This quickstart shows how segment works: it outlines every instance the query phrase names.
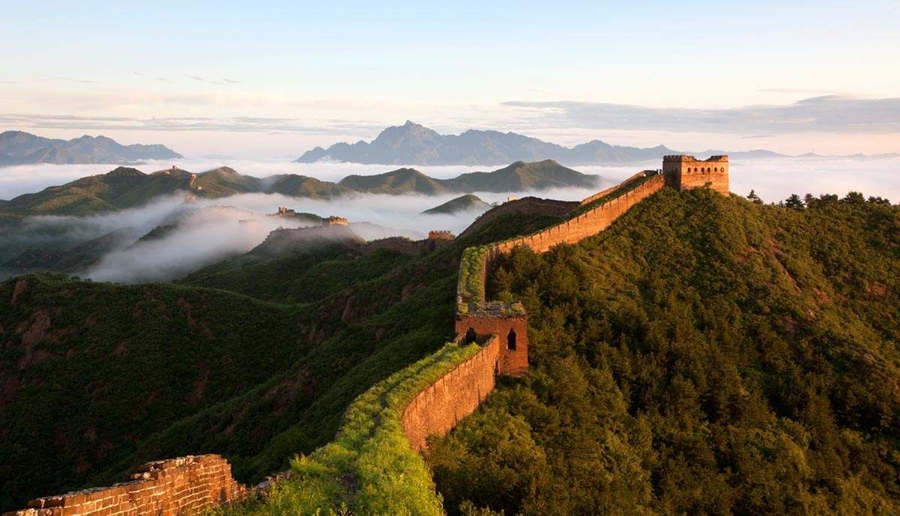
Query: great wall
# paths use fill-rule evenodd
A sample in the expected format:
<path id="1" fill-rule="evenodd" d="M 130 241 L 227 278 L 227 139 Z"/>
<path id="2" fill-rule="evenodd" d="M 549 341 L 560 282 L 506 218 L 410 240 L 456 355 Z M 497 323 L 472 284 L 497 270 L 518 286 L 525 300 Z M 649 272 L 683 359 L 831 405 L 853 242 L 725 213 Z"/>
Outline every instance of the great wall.
<path id="1" fill-rule="evenodd" d="M 379 382 L 350 405 L 335 440 L 309 456 L 327 464 L 329 448 L 336 447 L 360 456 L 370 452 L 404 456 L 394 462 L 419 472 L 428 470 L 418 453 L 425 449 L 429 435 L 444 435 L 475 410 L 495 387 L 496 376 L 518 376 L 528 370 L 527 314 L 521 304 L 486 300 L 485 286 L 489 272 L 498 257 L 521 245 L 541 254 L 559 243 L 574 243 L 602 231 L 633 206 L 666 186 L 682 190 L 704 187 L 729 195 L 728 156 L 715 156 L 701 161 L 689 156 L 665 156 L 662 170 L 643 171 L 616 185 L 582 200 L 566 221 L 533 234 L 483 246 L 467 248 L 462 255 L 459 272 L 455 324 L 456 338 L 437 352 Z M 6 513 L 2 516 L 192 514 L 218 506 L 236 503 L 262 492 L 269 483 L 249 489 L 233 480 L 229 463 L 219 455 L 200 455 L 152 462 L 140 467 L 129 482 L 32 500 L 26 509 Z M 393 431 L 401 431 L 408 444 L 404 449 L 378 449 L 377 442 Z M 405 471 L 380 471 L 373 482 L 401 483 L 415 475 Z M 432 492 L 425 505 L 401 511 L 408 513 L 441 513 L 440 498 Z M 375 486 L 374 493 L 403 489 L 424 489 L 420 486 L 391 486 Z M 395 512 L 375 501 L 368 504 L 374 513 Z"/>

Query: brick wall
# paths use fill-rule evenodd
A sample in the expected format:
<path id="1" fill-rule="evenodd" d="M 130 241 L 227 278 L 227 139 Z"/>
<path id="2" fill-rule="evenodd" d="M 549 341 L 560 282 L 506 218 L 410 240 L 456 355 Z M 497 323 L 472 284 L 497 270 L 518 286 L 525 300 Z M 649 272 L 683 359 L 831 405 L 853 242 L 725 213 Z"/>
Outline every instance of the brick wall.
<path id="1" fill-rule="evenodd" d="M 493 389 L 495 385 L 495 370 L 499 354 L 500 343 L 498 338 L 492 337 L 478 353 L 417 394 L 404 411 L 402 417 L 402 425 L 404 432 L 415 450 L 422 450 L 426 448 L 426 438 L 430 435 L 443 436 L 453 428 L 459 421 L 473 412 Z"/>
<path id="2" fill-rule="evenodd" d="M 555 245 L 562 243 L 576 243 L 583 239 L 603 231 L 630 208 L 664 187 L 663 176 L 655 175 L 634 189 L 572 219 L 529 236 L 515 239 L 498 244 L 491 249 L 488 256 L 488 261 L 500 254 L 507 253 L 517 246 L 524 246 L 530 248 L 537 253 L 545 252 Z"/>
<path id="3" fill-rule="evenodd" d="M 189 456 L 147 463 L 132 476 L 132 480 L 109 487 L 94 488 L 30 501 L 27 509 L 6 513 L 2 516 L 133 515 L 152 514 L 162 516 L 198 513 L 204 509 L 241 499 L 246 495 L 246 488 L 231 477 L 231 465 L 220 455 L 209 455 Z"/>
<path id="4" fill-rule="evenodd" d="M 486 311 L 480 311 L 468 314 L 458 314 L 456 318 L 455 329 L 458 338 L 464 339 L 470 329 L 477 335 L 496 335 L 499 341 L 499 351 L 496 370 L 497 374 L 509 376 L 519 376 L 528 370 L 528 353 L 527 318 L 524 314 L 516 315 L 502 309 L 499 314 L 493 314 Z"/>

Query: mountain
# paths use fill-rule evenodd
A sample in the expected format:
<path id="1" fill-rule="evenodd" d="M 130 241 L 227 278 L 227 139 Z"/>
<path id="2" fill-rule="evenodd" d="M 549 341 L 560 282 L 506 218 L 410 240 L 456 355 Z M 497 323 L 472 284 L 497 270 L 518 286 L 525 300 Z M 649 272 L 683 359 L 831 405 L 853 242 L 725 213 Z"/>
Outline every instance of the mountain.
<path id="1" fill-rule="evenodd" d="M 11 200 L 2 207 L 4 211 L 31 214 L 83 215 L 138 206 L 159 195 L 172 194 L 179 191 L 197 191 L 197 175 L 177 168 L 146 174 L 136 169 L 127 167 L 119 167 L 108 173 L 85 177 L 63 185 L 50 187 L 36 193 L 21 195 Z M 216 187 L 214 191 L 221 193 L 223 189 Z"/>
<path id="2" fill-rule="evenodd" d="M 0 166 L 4 166 L 39 163 L 68 164 L 85 163 L 128 163 L 146 159 L 179 159 L 181 155 L 160 144 L 148 145 L 136 144 L 124 146 L 109 138 L 102 136 L 91 137 L 86 135 L 69 140 L 43 138 L 32 134 L 20 131 L 6 131 L 0 134 Z"/>
<path id="3" fill-rule="evenodd" d="M 144 204 L 156 196 L 185 192 L 197 197 L 221 198 L 244 193 L 277 193 L 290 196 L 327 199 L 359 193 L 435 195 L 454 192 L 467 193 L 475 191 L 504 192 L 546 189 L 556 187 L 594 187 L 598 176 L 583 174 L 550 160 L 534 163 L 517 162 L 496 171 L 467 173 L 450 179 L 434 179 L 414 169 L 404 168 L 372 176 L 350 175 L 335 183 L 293 174 L 272 176 L 264 179 L 243 175 L 228 167 L 221 167 L 197 174 L 176 168 L 146 174 L 134 168 L 119 167 L 108 173 L 85 177 L 59 186 L 49 187 L 37 193 L 25 194 L 8 201 L 0 202 L 0 216 L 49 215 L 85 215 L 133 207 Z"/>
<path id="4" fill-rule="evenodd" d="M 473 194 L 467 194 L 453 199 L 435 207 L 421 212 L 424 214 L 451 214 L 459 212 L 472 211 L 484 212 L 490 209 L 491 205 L 485 202 L 477 196 Z"/>
<path id="5" fill-rule="evenodd" d="M 476 191 L 493 192 L 503 192 L 533 190 L 542 190 L 558 187 L 572 187 L 591 188 L 597 185 L 597 176 L 583 174 L 561 165 L 555 161 L 547 159 L 539 162 L 525 163 L 520 161 L 513 163 L 506 167 L 490 172 L 478 172 L 466 173 L 446 181 L 451 191 L 466 192 Z"/>
<path id="6" fill-rule="evenodd" d="M 327 199 L 346 195 L 353 192 L 352 190 L 344 186 L 310 177 L 306 176 L 291 174 L 285 175 L 278 175 L 267 178 L 267 185 L 264 190 L 268 193 L 278 193 L 286 196 L 316 198 L 317 199 Z"/>
<path id="7" fill-rule="evenodd" d="M 354 175 L 348 176 L 340 181 L 340 185 L 359 192 L 392 194 L 417 193 L 428 195 L 457 192 L 513 192 L 529 190 L 543 190 L 555 187 L 570 187 L 593 188 L 597 183 L 597 176 L 583 174 L 563 166 L 551 159 L 533 163 L 515 162 L 504 168 L 488 172 L 479 172 L 465 173 L 451 179 L 434 179 L 414 169 L 404 168 L 381 174 L 366 176 Z"/>
<path id="8" fill-rule="evenodd" d="M 326 149 L 318 147 L 303 154 L 296 162 L 306 163 L 327 160 L 373 164 L 462 165 L 494 165 L 519 161 L 533 161 L 550 159 L 571 164 L 580 164 L 614 162 L 629 162 L 660 159 L 665 154 L 678 153 L 663 146 L 644 148 L 610 145 L 597 140 L 569 148 L 511 132 L 504 133 L 490 130 L 469 130 L 457 135 L 442 135 L 433 130 L 408 120 L 404 125 L 385 128 L 372 142 L 360 141 L 352 144 L 338 143 Z"/>
<path id="9" fill-rule="evenodd" d="M 361 192 L 391 194 L 399 194 L 415 192 L 430 195 L 435 195 L 449 191 L 444 181 L 434 179 L 414 169 L 408 168 L 403 168 L 386 173 L 366 176 L 360 175 L 353 175 L 343 178 L 338 184 L 349 189 Z"/>

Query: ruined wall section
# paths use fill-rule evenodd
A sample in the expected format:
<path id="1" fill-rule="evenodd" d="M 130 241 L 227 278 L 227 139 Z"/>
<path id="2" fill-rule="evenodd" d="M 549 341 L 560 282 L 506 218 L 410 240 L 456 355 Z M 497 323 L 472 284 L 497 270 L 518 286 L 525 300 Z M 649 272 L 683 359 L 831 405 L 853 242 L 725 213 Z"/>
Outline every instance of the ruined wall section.
<path id="1" fill-rule="evenodd" d="M 151 514 L 162 516 L 199 513 L 205 509 L 242 499 L 246 494 L 246 488 L 233 479 L 230 465 L 221 455 L 210 455 L 189 456 L 147 463 L 132 475 L 132 480 L 109 487 L 96 488 L 72 492 L 62 495 L 35 499 L 29 502 L 27 509 L 5 513 L 4 516 L 119 515 L 136 515 Z"/>
<path id="2" fill-rule="evenodd" d="M 403 430 L 415 450 L 420 451 L 426 448 L 428 435 L 445 435 L 461 420 L 473 412 L 495 387 L 495 371 L 499 354 L 500 343 L 496 335 L 487 341 L 479 352 L 418 393 L 404 410 L 401 419 Z"/>

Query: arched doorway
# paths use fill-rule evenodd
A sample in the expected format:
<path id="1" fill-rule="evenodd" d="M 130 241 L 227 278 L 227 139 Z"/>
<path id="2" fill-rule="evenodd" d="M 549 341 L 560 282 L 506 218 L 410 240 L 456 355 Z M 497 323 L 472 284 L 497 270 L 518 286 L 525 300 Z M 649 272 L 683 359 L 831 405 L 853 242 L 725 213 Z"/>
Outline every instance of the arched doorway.
<path id="1" fill-rule="evenodd" d="M 507 336 L 507 349 L 511 351 L 516 351 L 516 335 L 515 330 L 511 329 Z"/>
<path id="2" fill-rule="evenodd" d="M 466 332 L 464 341 L 467 345 L 468 344 L 476 342 L 477 337 L 476 333 L 474 329 L 470 327 Z"/>

